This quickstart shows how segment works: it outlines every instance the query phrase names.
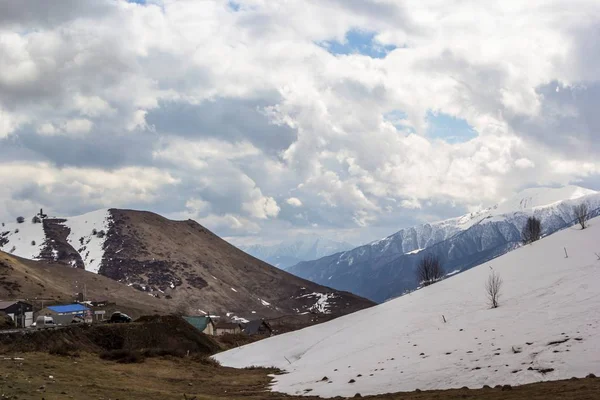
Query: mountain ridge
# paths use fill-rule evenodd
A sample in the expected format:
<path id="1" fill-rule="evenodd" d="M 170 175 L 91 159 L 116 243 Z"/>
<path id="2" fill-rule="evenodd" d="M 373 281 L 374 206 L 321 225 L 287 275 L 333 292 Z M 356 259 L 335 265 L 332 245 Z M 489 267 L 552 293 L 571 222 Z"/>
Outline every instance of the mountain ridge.
<path id="1" fill-rule="evenodd" d="M 395 297 L 417 287 L 414 273 L 418 260 L 430 253 L 440 258 L 446 269 L 446 273 L 456 273 L 467 269 L 478 263 L 505 253 L 519 246 L 522 228 L 528 216 L 535 215 L 542 220 L 543 231 L 545 235 L 555 232 L 573 221 L 572 206 L 578 203 L 578 199 L 589 199 L 589 210 L 600 208 L 600 193 L 575 186 L 569 186 L 556 189 L 546 188 L 528 189 L 500 204 L 461 216 L 433 223 L 428 223 L 403 229 L 387 237 L 345 252 L 338 253 L 318 260 L 300 263 L 287 269 L 291 273 L 316 282 L 352 292 L 379 302 Z M 510 212 L 506 211 L 511 208 L 518 208 Z M 558 200 L 562 197 L 568 200 Z"/>
<path id="2" fill-rule="evenodd" d="M 71 218 L 43 218 L 41 223 L 34 223 L 35 218 L 21 223 L 6 224 L 0 234 L 4 242 L 2 247 L 17 256 L 82 269 L 108 277 L 154 297 L 165 299 L 171 304 L 171 309 L 190 314 L 220 314 L 235 320 L 243 321 L 257 318 L 316 313 L 337 316 L 373 305 L 372 302 L 349 293 L 328 288 L 303 279 L 271 266 L 243 252 L 194 221 L 172 221 L 157 214 L 145 211 L 110 209 L 104 209 Z"/>

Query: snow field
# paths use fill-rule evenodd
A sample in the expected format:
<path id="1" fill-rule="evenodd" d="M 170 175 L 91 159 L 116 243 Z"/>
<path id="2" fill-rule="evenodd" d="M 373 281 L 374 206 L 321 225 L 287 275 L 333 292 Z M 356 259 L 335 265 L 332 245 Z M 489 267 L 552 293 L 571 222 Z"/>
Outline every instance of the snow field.
<path id="1" fill-rule="evenodd" d="M 600 322 L 600 261 L 594 253 L 600 253 L 600 218 L 591 220 L 589 229 L 569 228 L 443 281 L 378 306 L 295 332 L 278 336 L 220 354 L 214 357 L 226 366 L 243 367 L 252 365 L 280 367 L 289 373 L 277 376 L 272 390 L 293 394 L 307 394 L 327 397 L 377 394 L 422 389 L 439 389 L 504 384 L 518 385 L 537 381 L 562 379 L 600 373 L 600 337 L 597 333 Z M 484 284 L 493 269 L 503 280 L 499 309 L 489 309 Z M 570 256 L 565 258 L 564 247 Z"/>

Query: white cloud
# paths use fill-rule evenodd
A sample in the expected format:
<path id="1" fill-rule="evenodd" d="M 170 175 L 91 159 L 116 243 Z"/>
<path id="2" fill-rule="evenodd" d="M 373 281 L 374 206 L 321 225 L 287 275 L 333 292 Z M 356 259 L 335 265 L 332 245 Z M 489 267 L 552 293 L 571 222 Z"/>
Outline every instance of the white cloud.
<path id="1" fill-rule="evenodd" d="M 47 122 L 42 124 L 38 127 L 37 132 L 42 135 L 52 136 L 53 135 L 57 134 L 58 130 L 57 129 L 52 123 Z"/>
<path id="2" fill-rule="evenodd" d="M 87 119 L 73 119 L 67 120 L 64 124 L 64 129 L 67 133 L 72 134 L 85 134 L 90 132 L 93 126 L 93 122 Z"/>
<path id="3" fill-rule="evenodd" d="M 301 207 L 303 204 L 301 200 L 297 198 L 293 197 L 289 197 L 291 198 L 286 199 L 286 203 L 294 207 Z"/>
<path id="4" fill-rule="evenodd" d="M 210 203 L 201 199 L 202 198 L 195 198 L 193 199 L 189 199 L 185 204 L 186 209 L 193 215 L 197 216 L 198 215 L 210 209 Z"/>
<path id="5" fill-rule="evenodd" d="M 531 168 L 535 167 L 535 163 L 530 160 L 526 158 L 520 158 L 516 160 L 515 161 L 515 165 L 519 168 L 524 169 Z"/>
<path id="6" fill-rule="evenodd" d="M 276 217 L 280 210 L 280 208 L 274 198 L 270 197 L 265 197 L 258 190 L 252 195 L 257 197 L 249 202 L 243 203 L 243 209 L 251 215 L 256 218 L 263 219 Z"/>
<path id="7" fill-rule="evenodd" d="M 0 164 L 0 177 L 5 189 L 0 196 L 0 217 L 10 217 L 19 211 L 19 201 L 26 200 L 25 212 L 45 207 L 49 212 L 61 215 L 75 211 L 114 207 L 125 207 L 131 204 L 151 204 L 158 199 L 165 187 L 175 186 L 180 182 L 168 173 L 154 168 L 127 167 L 111 171 L 91 168 L 58 168 L 46 163 L 34 163 L 13 162 Z M 12 197 L 10 193 L 20 193 L 26 198 Z"/>
<path id="8" fill-rule="evenodd" d="M 112 114 L 116 112 L 106 101 L 98 96 L 84 96 L 80 94 L 77 94 L 74 99 L 74 103 L 75 109 L 79 111 L 80 114 L 90 117 L 96 117 L 104 115 L 108 115 Z"/>
<path id="9" fill-rule="evenodd" d="M 456 2 L 409 0 L 403 3 L 388 1 L 289 0 L 285 3 L 239 0 L 240 10 L 234 13 L 223 1 L 157 1 L 145 7 L 123 1 L 102 0 L 95 2 L 71 2 L 54 10 L 42 2 L 34 9 L 19 2 L 6 6 L 0 18 L 0 135 L 1 147 L 24 142 L 25 150 L 12 147 L 11 157 L 22 165 L 38 165 L 30 159 L 45 160 L 63 144 L 71 144 L 81 157 L 64 157 L 65 168 L 48 164 L 57 183 L 45 187 L 53 193 L 86 203 L 144 204 L 170 214 L 192 215 L 232 234 L 269 234 L 296 229 L 350 229 L 380 227 L 389 233 L 418 218 L 435 218 L 494 201 L 528 185 L 562 184 L 600 175 L 596 113 L 600 103 L 600 59 L 597 44 L 589 40 L 600 32 L 600 4 L 594 0 L 525 2 L 514 0 L 488 5 L 475 0 Z M 374 32 L 376 44 L 398 46 L 382 60 L 358 54 L 332 56 L 317 43 L 343 41 L 350 30 Z M 429 115 L 448 115 L 467 122 L 479 135 L 468 142 L 451 144 L 429 137 Z M 115 142 L 102 166 L 84 150 L 104 140 Z M 27 202 L 26 184 L 38 185 L 36 175 L 26 175 L 23 185 L 11 186 L 5 196 Z M 217 107 L 193 120 L 189 114 L 225 99 L 228 113 Z M 121 197 L 112 196 L 116 180 L 125 187 L 141 173 L 143 185 L 133 182 Z M 134 137 L 147 148 L 118 147 L 122 137 Z M 151 123 L 152 114 L 172 114 L 163 125 Z M 176 113 L 175 105 L 189 106 L 188 118 Z M 147 187 L 148 175 L 169 183 Z M 255 129 L 256 114 L 270 122 Z M 168 185 L 168 201 L 159 191 Z M 300 219 L 292 207 L 304 207 Z M 13 163 L 2 161 L 4 170 Z"/>

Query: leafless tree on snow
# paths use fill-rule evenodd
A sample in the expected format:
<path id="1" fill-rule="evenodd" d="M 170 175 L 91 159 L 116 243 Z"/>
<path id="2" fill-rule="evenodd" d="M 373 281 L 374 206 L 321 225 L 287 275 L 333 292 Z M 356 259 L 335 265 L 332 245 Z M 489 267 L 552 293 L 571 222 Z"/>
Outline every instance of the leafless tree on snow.
<path id="1" fill-rule="evenodd" d="M 491 308 L 497 308 L 499 305 L 499 299 L 501 288 L 503 282 L 499 275 L 493 270 L 489 277 L 485 285 L 486 293 L 487 291 L 488 298 Z"/>
<path id="2" fill-rule="evenodd" d="M 432 254 L 429 254 L 422 258 L 419 262 L 417 266 L 417 278 L 420 284 L 427 286 L 438 281 L 443 278 L 444 272 L 438 257 Z"/>
<path id="3" fill-rule="evenodd" d="M 523 229 L 522 234 L 523 244 L 529 244 L 538 240 L 541 238 L 541 231 L 542 231 L 540 218 L 533 217 L 529 217 Z"/>
<path id="4" fill-rule="evenodd" d="M 587 221 L 589 216 L 588 213 L 588 208 L 587 204 L 583 203 L 580 204 L 573 207 L 573 212 L 575 216 L 576 221 L 580 224 L 581 228 L 581 229 L 585 229 L 587 226 Z"/>

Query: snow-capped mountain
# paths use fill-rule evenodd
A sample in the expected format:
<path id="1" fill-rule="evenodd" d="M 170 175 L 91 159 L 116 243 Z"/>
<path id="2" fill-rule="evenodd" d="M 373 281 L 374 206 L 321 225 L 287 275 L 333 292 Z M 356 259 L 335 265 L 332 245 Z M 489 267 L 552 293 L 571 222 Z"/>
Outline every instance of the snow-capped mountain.
<path id="1" fill-rule="evenodd" d="M 300 263 L 286 270 L 301 277 L 342 290 L 346 290 L 379 302 L 392 298 L 417 287 L 415 275 L 416 264 L 425 255 L 431 253 L 439 257 L 447 274 L 453 274 L 505 253 L 520 246 L 522 228 L 529 216 L 534 215 L 542 220 L 543 235 L 548 235 L 571 224 L 574 220 L 573 206 L 582 202 L 587 204 L 592 217 L 600 213 L 600 194 L 594 191 L 575 186 L 568 186 L 560 188 L 542 188 L 528 189 L 494 206 L 456 218 L 429 224 L 424 224 L 405 229 L 383 239 L 350 250 L 312 261 Z"/>
<path id="2" fill-rule="evenodd" d="M 351 249 L 356 246 L 346 242 L 339 242 L 320 237 L 313 235 L 300 235 L 295 240 L 285 241 L 271 245 L 261 245 L 259 244 L 246 246 L 242 245 L 237 247 L 253 256 L 279 268 L 285 269 L 302 261 L 314 260 L 320 258 L 333 254 Z"/>
<path id="3" fill-rule="evenodd" d="M 64 218 L 47 217 L 41 213 L 4 223 L 0 230 L 0 250 L 13 255 L 46 263 L 67 265 L 105 276 L 146 293 L 151 296 L 168 300 L 174 310 L 185 310 L 195 314 L 218 313 L 239 321 L 265 317 L 274 317 L 315 313 L 334 317 L 374 305 L 371 301 L 304 280 L 247 255 L 194 221 L 172 221 L 153 213 L 133 210 L 103 209 L 79 216 Z"/>
<path id="4" fill-rule="evenodd" d="M 287 373 L 276 376 L 272 390 L 295 395 L 307 394 L 325 397 L 367 395 L 405 391 L 503 385 L 519 385 L 539 381 L 566 379 L 600 373 L 598 358 L 600 319 L 600 241 L 600 218 L 594 218 L 587 229 L 566 229 L 471 269 L 463 273 L 388 302 L 332 321 L 287 334 L 274 337 L 214 356 L 222 365 L 237 368 L 252 366 L 279 367 Z M 484 285 L 493 271 L 502 279 L 498 308 L 491 309 Z M 568 250 L 568 258 L 564 254 L 564 247 Z"/>

